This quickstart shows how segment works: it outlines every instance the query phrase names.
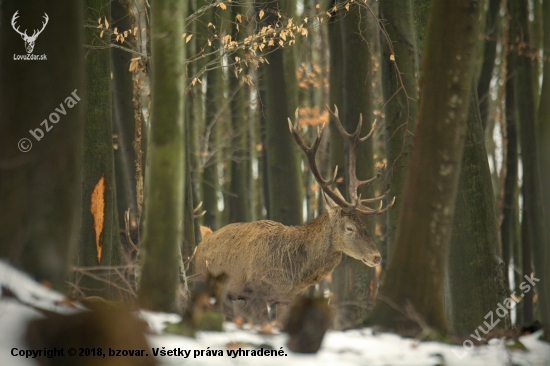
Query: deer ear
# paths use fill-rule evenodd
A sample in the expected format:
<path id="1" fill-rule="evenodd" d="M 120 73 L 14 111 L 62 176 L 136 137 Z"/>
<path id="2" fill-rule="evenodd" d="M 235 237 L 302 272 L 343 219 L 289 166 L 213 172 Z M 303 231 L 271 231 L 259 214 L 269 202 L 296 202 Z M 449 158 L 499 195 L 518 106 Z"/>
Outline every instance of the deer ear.
<path id="1" fill-rule="evenodd" d="M 332 212 L 335 210 L 340 208 L 327 194 L 323 192 L 323 196 L 326 204 L 327 211 Z M 337 188 L 335 188 L 334 191 L 335 194 L 342 198 L 343 201 L 344 199 L 343 197 Z"/>

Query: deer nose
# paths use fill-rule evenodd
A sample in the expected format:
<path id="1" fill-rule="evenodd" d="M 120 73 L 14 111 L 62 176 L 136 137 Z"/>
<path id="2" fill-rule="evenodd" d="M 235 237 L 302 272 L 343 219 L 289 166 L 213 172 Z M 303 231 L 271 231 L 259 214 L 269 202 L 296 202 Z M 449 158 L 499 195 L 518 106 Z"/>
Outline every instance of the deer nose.
<path id="1" fill-rule="evenodd" d="M 374 256 L 373 260 L 375 264 L 376 265 L 380 264 L 382 259 L 381 256 L 375 255 L 377 256 Z"/>

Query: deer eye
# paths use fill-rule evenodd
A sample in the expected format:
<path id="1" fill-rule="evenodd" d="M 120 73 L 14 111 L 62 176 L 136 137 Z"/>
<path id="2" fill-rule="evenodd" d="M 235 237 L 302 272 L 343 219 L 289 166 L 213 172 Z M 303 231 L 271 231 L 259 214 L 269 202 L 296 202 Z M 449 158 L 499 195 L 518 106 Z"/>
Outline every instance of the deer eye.
<path id="1" fill-rule="evenodd" d="M 353 232 L 354 230 L 354 228 L 352 226 L 348 225 L 347 224 L 345 228 L 347 232 Z"/>

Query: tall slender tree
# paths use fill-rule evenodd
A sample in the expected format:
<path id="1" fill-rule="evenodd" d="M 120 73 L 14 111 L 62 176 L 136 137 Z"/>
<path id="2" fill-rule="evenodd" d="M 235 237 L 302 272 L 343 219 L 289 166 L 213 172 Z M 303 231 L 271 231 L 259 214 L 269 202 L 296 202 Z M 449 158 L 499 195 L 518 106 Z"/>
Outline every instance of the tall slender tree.
<path id="1" fill-rule="evenodd" d="M 342 47 L 342 103 L 341 107 L 344 126 L 349 131 L 355 131 L 361 115 L 363 119 L 362 135 L 366 135 L 372 126 L 372 71 L 371 56 L 368 43 L 369 35 L 367 25 L 367 20 L 370 16 L 366 8 L 357 5 L 351 7 L 343 16 L 340 26 Z M 341 262 L 335 269 L 333 273 L 333 290 L 336 302 L 343 304 L 362 304 L 358 306 L 353 305 L 353 319 L 337 319 L 341 326 L 345 326 L 344 322 L 350 322 L 354 323 L 364 318 L 374 302 L 374 292 L 370 289 L 375 287 L 375 268 L 365 266 L 362 262 L 344 255 Z M 374 168 L 372 139 L 360 146 L 357 152 L 357 176 L 361 179 L 367 179 L 373 176 Z M 375 194 L 372 186 L 365 186 L 360 188 L 358 192 L 364 197 L 371 197 Z M 374 233 L 375 223 L 373 218 L 362 218 L 370 232 Z M 345 179 L 347 182 L 348 163 L 347 158 L 344 165 L 346 174 Z M 348 154 L 348 146 L 344 146 L 344 154 Z M 340 139 L 337 144 L 343 144 Z"/>
<path id="2" fill-rule="evenodd" d="M 546 276 L 545 269 L 545 256 L 548 244 L 544 227 L 544 219 L 543 196 L 539 170 L 539 153 L 537 141 L 536 104 L 533 85 L 534 81 L 532 60 L 533 50 L 529 49 L 530 40 L 529 23 L 529 12 L 527 3 L 519 0 L 509 0 L 508 5 L 510 16 L 510 40 L 515 42 L 515 47 L 510 49 L 513 53 L 516 65 L 515 88 L 515 98 L 519 129 L 521 156 L 523 171 L 523 199 L 525 210 L 523 220 L 527 220 L 528 236 L 532 244 L 535 269 L 535 276 L 542 282 L 542 286 L 537 286 L 538 296 L 538 307 L 540 319 L 546 327 L 550 326 L 549 294 L 545 283 L 550 281 Z"/>
<path id="3" fill-rule="evenodd" d="M 417 112 L 418 96 L 417 78 L 419 72 L 417 62 L 416 41 L 414 35 L 414 31 L 412 9 L 410 1 L 382 0 L 380 4 L 380 18 L 386 20 L 385 29 L 389 38 L 381 36 L 382 52 L 382 63 L 384 100 L 386 100 L 385 116 L 386 132 L 386 149 L 388 166 L 390 197 L 396 197 L 395 204 L 387 214 L 387 225 L 386 238 L 389 254 L 395 238 L 409 159 L 412 141 L 412 133 Z"/>
<path id="4" fill-rule="evenodd" d="M 282 49 L 277 49 L 266 56 L 268 63 L 265 67 L 265 83 L 266 133 L 264 149 L 266 153 L 267 187 L 269 203 L 269 210 L 268 215 L 269 219 L 288 225 L 294 225 L 301 224 L 303 220 L 302 211 L 302 179 L 300 169 L 300 157 L 297 146 L 287 128 L 287 118 L 294 115 L 286 95 L 282 92 L 287 90 L 287 80 L 289 76 L 285 74 L 284 53 Z M 278 20 L 278 1 L 269 1 L 264 4 L 266 15 L 264 19 L 267 23 L 275 25 Z"/>
<path id="5" fill-rule="evenodd" d="M 479 106 L 481 119 L 484 129 L 487 125 L 487 120 L 489 116 L 489 108 L 491 99 L 490 90 L 490 83 L 492 79 L 494 70 L 497 51 L 497 47 L 500 24 L 500 18 L 499 13 L 501 1 L 499 0 L 489 0 L 489 6 L 486 13 L 485 30 L 485 37 L 483 51 L 482 65 L 479 78 L 477 82 L 477 93 L 479 100 Z"/>
<path id="6" fill-rule="evenodd" d="M 137 213 L 135 171 L 135 156 L 132 144 L 135 132 L 134 125 L 134 107 L 132 102 L 133 86 L 132 73 L 128 70 L 133 54 L 115 47 L 110 50 L 111 54 L 112 86 L 113 104 L 112 109 L 113 131 L 117 136 L 117 148 L 115 152 L 115 168 L 117 195 L 117 206 L 120 228 L 125 229 L 125 211 L 130 210 L 130 224 L 133 229 L 137 223 Z M 111 15 L 112 27 L 116 27 L 120 30 L 133 29 L 135 21 L 130 10 L 129 0 L 116 0 L 111 2 Z M 130 36 L 125 40 L 134 46 L 138 46 L 134 36 Z"/>
<path id="7" fill-rule="evenodd" d="M 248 185 L 249 165 L 250 161 L 247 158 L 248 136 L 246 106 L 247 102 L 246 97 L 247 95 L 242 76 L 246 74 L 246 67 L 244 63 L 237 63 L 230 72 L 230 77 L 231 109 L 232 143 L 231 153 L 233 157 L 231 164 L 231 177 L 229 203 L 229 222 L 245 222 L 250 221 L 249 189 Z M 232 18 L 236 20 L 232 27 L 232 33 L 233 39 L 240 41 L 244 40 L 246 28 L 238 21 L 240 14 L 246 14 L 246 8 L 241 6 L 235 5 L 231 7 L 232 13 Z M 238 50 L 234 55 L 244 61 L 244 54 L 243 50 Z"/>
<path id="8" fill-rule="evenodd" d="M 85 267 L 93 266 L 108 267 L 121 264 L 122 260 L 120 241 L 115 178 L 112 119 L 111 65 L 110 48 L 88 52 L 86 59 L 86 82 L 87 86 L 86 107 L 86 122 L 84 126 L 82 186 L 82 205 L 80 234 L 76 264 Z M 106 281 L 101 281 L 86 275 L 79 281 L 80 287 L 84 289 L 84 293 L 112 297 L 113 293 L 110 284 L 114 281 L 107 270 Z M 86 21 L 94 24 L 97 18 L 110 19 L 110 0 L 87 0 Z M 99 42 L 98 31 L 89 27 L 86 31 L 86 43 L 91 46 Z"/>
<path id="9" fill-rule="evenodd" d="M 181 264 L 181 246 L 184 195 L 184 102 L 185 72 L 184 67 L 185 53 L 184 40 L 182 40 L 185 2 L 173 0 L 151 3 L 152 109 L 145 186 L 145 214 L 143 239 L 140 248 L 140 256 L 142 263 L 139 294 L 140 304 L 145 308 L 157 310 L 174 311 L 177 307 L 178 268 Z"/>

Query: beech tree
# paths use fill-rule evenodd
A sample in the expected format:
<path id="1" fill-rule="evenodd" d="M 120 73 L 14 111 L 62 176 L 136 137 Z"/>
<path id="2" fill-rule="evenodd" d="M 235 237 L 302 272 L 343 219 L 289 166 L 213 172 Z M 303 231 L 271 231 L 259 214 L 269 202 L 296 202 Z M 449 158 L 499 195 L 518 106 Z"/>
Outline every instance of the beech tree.
<path id="1" fill-rule="evenodd" d="M 440 332 L 447 332 L 448 327 L 444 309 L 444 284 L 455 202 L 461 163 L 470 93 L 474 72 L 475 51 L 480 11 L 480 6 L 477 1 L 465 0 L 454 1 L 434 0 L 431 7 L 423 56 L 419 110 L 412 152 L 403 199 L 401 215 L 399 221 L 400 227 L 385 278 L 380 290 L 379 299 L 368 320 L 368 324 L 376 324 L 410 334 L 425 326 Z"/>
<path id="2" fill-rule="evenodd" d="M 184 175 L 184 104 L 185 72 L 184 68 L 185 52 L 184 41 L 181 36 L 184 32 L 183 22 L 185 4 L 180 1 L 156 1 L 151 4 L 152 109 L 145 184 L 145 213 L 143 239 L 140 245 L 141 271 L 140 278 L 139 299 L 142 307 L 156 310 L 173 311 L 177 309 L 177 286 L 182 275 L 180 247 L 183 233 Z"/>

